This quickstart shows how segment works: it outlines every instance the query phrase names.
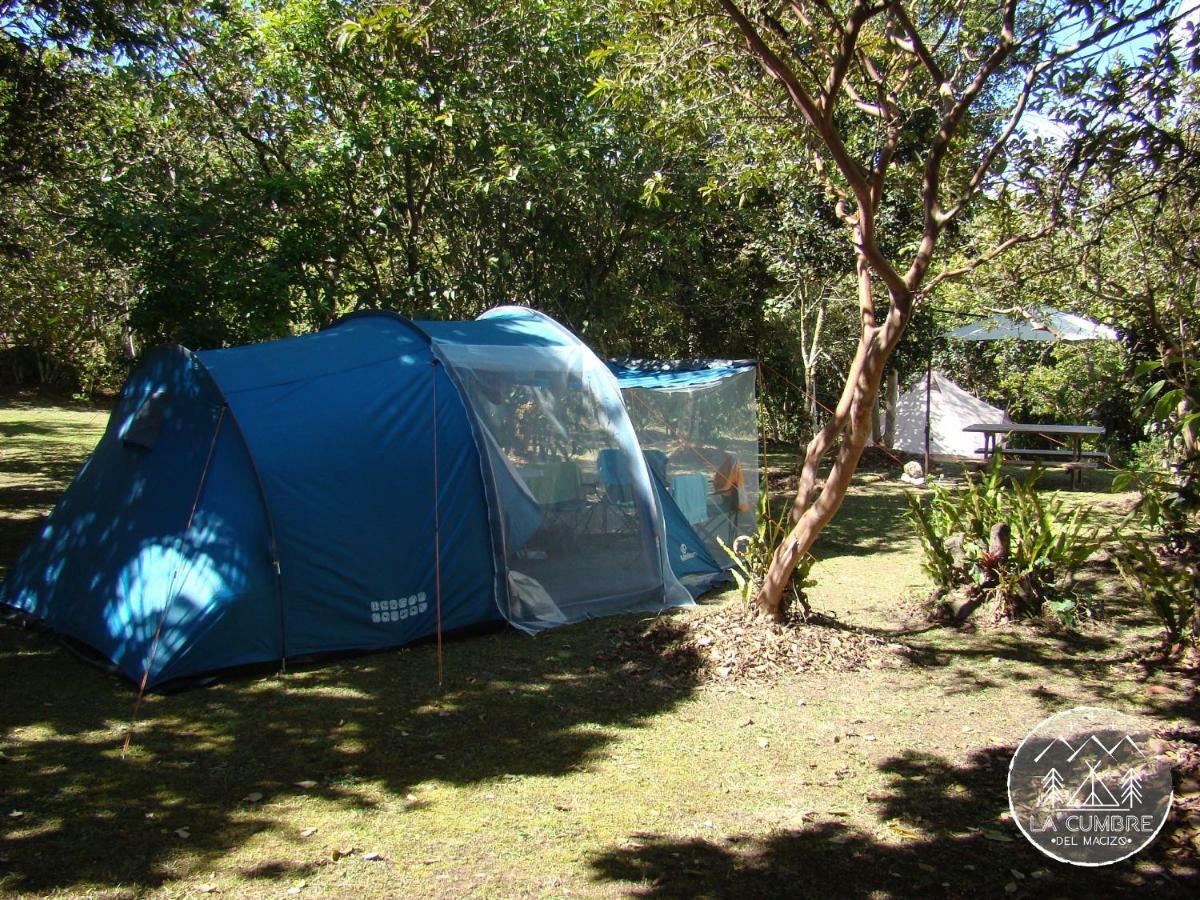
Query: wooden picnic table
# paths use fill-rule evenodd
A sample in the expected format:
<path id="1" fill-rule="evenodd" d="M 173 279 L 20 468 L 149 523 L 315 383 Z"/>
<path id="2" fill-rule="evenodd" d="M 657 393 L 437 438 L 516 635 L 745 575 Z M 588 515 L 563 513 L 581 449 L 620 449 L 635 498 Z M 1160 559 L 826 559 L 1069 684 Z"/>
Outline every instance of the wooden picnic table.
<path id="1" fill-rule="evenodd" d="M 964 432 L 981 433 L 984 437 L 984 447 L 975 452 L 983 454 L 983 461 L 988 464 L 998 452 L 1002 459 L 1020 464 L 1029 464 L 1041 462 L 1051 465 L 1059 464 L 1071 473 L 1071 488 L 1080 487 L 1083 468 L 1095 468 L 1107 455 L 1100 451 L 1082 451 L 1082 442 L 1084 437 L 1104 435 L 1106 430 L 1103 426 L 1068 424 L 984 423 L 977 423 L 964 427 Z M 1069 445 L 1056 449 L 1011 448 L 998 445 L 998 436 L 1014 434 L 1032 434 L 1044 436 L 1054 440 L 1061 437 L 1069 439 Z"/>

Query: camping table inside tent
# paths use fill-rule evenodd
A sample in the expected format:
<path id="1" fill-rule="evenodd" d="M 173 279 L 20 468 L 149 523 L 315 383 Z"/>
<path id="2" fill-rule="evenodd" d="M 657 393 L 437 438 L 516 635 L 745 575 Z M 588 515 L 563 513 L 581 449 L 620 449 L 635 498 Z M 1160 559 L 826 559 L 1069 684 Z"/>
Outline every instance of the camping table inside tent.
<path id="1" fill-rule="evenodd" d="M 1100 426 L 1061 424 L 984 423 L 976 423 L 963 428 L 965 432 L 981 433 L 984 437 L 984 446 L 979 452 L 983 454 L 984 461 L 989 462 L 998 453 L 1002 456 L 1034 456 L 1050 460 L 1065 459 L 1064 466 L 1071 472 L 1071 484 L 1074 489 L 1080 485 L 1082 467 L 1093 464 L 1098 456 L 1103 457 L 1102 453 L 1083 453 L 1082 444 L 1083 437 L 1104 435 L 1106 429 Z M 1035 434 L 1052 438 L 1059 437 L 1069 438 L 1070 448 L 1061 450 L 1035 450 L 1020 448 L 1009 449 L 997 446 L 998 435 Z"/>

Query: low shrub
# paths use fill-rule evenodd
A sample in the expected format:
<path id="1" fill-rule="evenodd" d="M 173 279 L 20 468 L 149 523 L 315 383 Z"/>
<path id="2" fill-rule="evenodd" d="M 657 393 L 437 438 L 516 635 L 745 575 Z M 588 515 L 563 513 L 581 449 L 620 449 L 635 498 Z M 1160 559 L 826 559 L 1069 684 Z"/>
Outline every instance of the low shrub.
<path id="1" fill-rule="evenodd" d="M 1171 645 L 1188 641 L 1195 644 L 1200 640 L 1200 566 L 1195 555 L 1178 556 L 1165 547 L 1157 549 L 1146 539 L 1139 537 L 1127 537 L 1123 541 L 1115 561 L 1127 585 L 1155 614 L 1164 627 L 1166 642 Z"/>
<path id="2" fill-rule="evenodd" d="M 791 529 L 786 510 L 777 515 L 771 511 L 768 486 L 765 481 L 760 487 L 755 531 L 749 534 L 736 536 L 732 547 L 717 539 L 736 565 L 730 571 L 737 585 L 743 604 L 748 606 L 761 585 L 770 566 L 775 548 L 779 547 Z M 788 607 L 794 600 L 807 617 L 811 612 L 805 589 L 814 583 L 810 578 L 811 570 L 816 561 L 812 554 L 805 554 L 796 566 L 784 596 L 782 611 L 786 613 Z"/>
<path id="3" fill-rule="evenodd" d="M 1095 551 L 1099 529 L 1090 524 L 1090 514 L 1083 506 L 1068 514 L 1058 493 L 1045 497 L 1035 489 L 1043 471 L 1035 467 L 1023 480 L 1003 475 L 997 459 L 982 475 L 967 473 L 965 488 L 957 489 L 932 482 L 928 504 L 909 492 L 909 519 L 914 525 L 923 550 L 923 566 L 942 593 L 962 587 L 971 595 L 997 601 L 1001 616 L 1012 619 L 1033 617 L 1047 605 L 1064 624 L 1073 624 L 1079 617 L 1096 615 L 1095 605 L 1073 589 L 1076 570 Z"/>

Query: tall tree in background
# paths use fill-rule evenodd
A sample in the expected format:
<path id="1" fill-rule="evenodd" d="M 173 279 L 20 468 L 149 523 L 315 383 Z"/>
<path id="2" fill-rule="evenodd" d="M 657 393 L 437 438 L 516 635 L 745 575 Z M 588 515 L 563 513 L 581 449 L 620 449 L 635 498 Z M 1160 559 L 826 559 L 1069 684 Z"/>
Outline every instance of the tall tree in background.
<path id="1" fill-rule="evenodd" d="M 778 619 L 785 613 L 785 591 L 795 567 L 839 508 L 872 429 L 872 412 L 887 360 L 903 335 L 916 303 L 941 281 L 1049 232 L 1052 223 L 1007 237 L 962 267 L 930 273 L 940 243 L 980 193 L 1033 189 L 1054 179 L 1019 164 L 1029 140 L 1020 127 L 1024 116 L 1049 91 L 1077 90 L 1091 82 L 1107 51 L 1150 23 L 1160 24 L 1176 9 L 1176 3 L 1115 0 L 1104 3 L 934 0 L 926 3 L 879 0 L 793 0 L 786 2 L 736 2 L 732 0 L 659 0 L 639 6 L 642 29 L 625 43 L 634 56 L 625 77 L 634 83 L 648 71 L 688 66 L 742 98 L 757 116 L 781 114 L 788 122 L 774 133 L 803 154 L 843 224 L 854 252 L 860 338 L 836 409 L 808 446 L 792 512 L 793 527 L 776 550 L 754 604 L 760 612 Z M 913 197 L 912 231 L 881 228 L 881 214 L 890 196 Z M 760 78 L 749 77 L 729 48 L 738 42 L 760 71 Z M 648 42 L 660 49 L 649 65 L 638 45 Z M 832 463 L 822 485 L 818 468 L 828 456 Z"/>
<path id="2" fill-rule="evenodd" d="M 1190 458 L 1193 471 L 1200 466 L 1200 285 L 1200 81 L 1195 72 L 1199 38 L 1191 21 L 1160 33 L 1136 58 L 1113 70 L 1094 91 L 1074 103 L 1064 97 L 1062 114 L 1072 121 L 1077 154 L 1089 160 L 1088 178 L 1093 200 L 1074 220 L 1081 285 L 1096 301 L 1108 307 L 1125 330 L 1134 358 L 1150 376 L 1145 408 L 1149 419 L 1180 439 L 1177 455 Z M 1184 0 L 1194 14 L 1200 3 Z"/>

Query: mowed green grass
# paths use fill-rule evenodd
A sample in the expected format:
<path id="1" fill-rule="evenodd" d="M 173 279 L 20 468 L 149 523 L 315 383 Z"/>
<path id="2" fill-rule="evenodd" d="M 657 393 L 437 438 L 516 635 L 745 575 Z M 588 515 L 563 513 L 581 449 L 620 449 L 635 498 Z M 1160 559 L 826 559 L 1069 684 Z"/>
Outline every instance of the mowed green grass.
<path id="1" fill-rule="evenodd" d="M 529 638 L 509 630 L 453 638 L 445 644 L 445 680 L 438 687 L 436 649 L 428 644 L 146 699 L 128 756 L 120 754 L 136 698 L 132 686 L 81 662 L 51 638 L 6 624 L 0 630 L 0 895 L 155 896 L 787 896 L 972 896 L 1140 892 L 1194 897 L 1196 860 L 1167 860 L 1150 853 L 1102 871 L 1071 869 L 1039 855 L 1006 819 L 1005 774 L 1013 748 L 1038 719 L 1069 706 L 1096 703 L 1195 728 L 1194 682 L 1176 673 L 1146 677 L 1129 659 L 1156 638 L 1151 622 L 1122 597 L 1104 566 L 1088 576 L 1108 596 L 1112 619 L 1074 634 L 1019 628 L 929 629 L 909 602 L 927 591 L 898 483 L 879 475 L 863 475 L 818 547 L 813 607 L 911 648 L 910 655 L 857 673 L 809 673 L 772 685 L 705 686 L 688 674 L 687 659 L 660 661 L 641 640 L 637 617 L 592 622 Z M 10 403 L 0 413 L 0 566 L 9 564 L 103 430 L 105 412 Z M 1081 492 L 1072 499 L 1114 511 L 1129 499 Z M 710 615 L 711 604 L 679 616 Z"/>

